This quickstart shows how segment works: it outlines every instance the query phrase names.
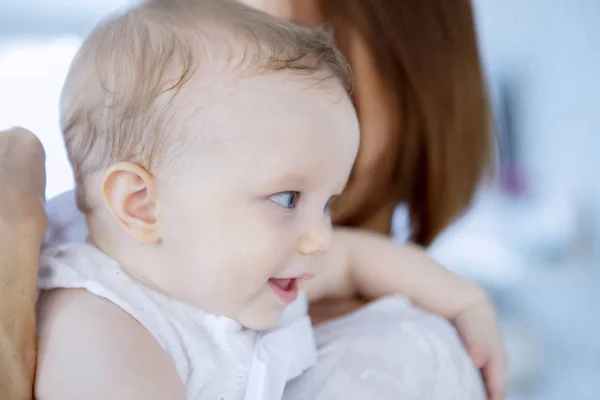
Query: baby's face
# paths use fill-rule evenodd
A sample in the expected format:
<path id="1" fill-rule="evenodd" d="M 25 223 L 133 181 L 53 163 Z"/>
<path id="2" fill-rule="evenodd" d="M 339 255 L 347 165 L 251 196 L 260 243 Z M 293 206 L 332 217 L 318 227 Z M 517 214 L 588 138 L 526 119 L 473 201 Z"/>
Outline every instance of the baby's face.
<path id="1" fill-rule="evenodd" d="M 158 207 L 163 250 L 170 276 L 161 289 L 174 297 L 199 307 L 208 312 L 233 318 L 249 328 L 262 329 L 274 326 L 287 304 L 295 299 L 298 279 L 307 279 L 320 272 L 321 258 L 330 247 L 332 228 L 327 208 L 330 200 L 344 189 L 358 149 L 359 131 L 356 115 L 350 100 L 341 86 L 333 80 L 310 87 L 308 82 L 286 81 L 280 76 L 246 79 L 238 83 L 235 92 L 215 100 L 210 107 L 210 117 L 193 117 L 184 125 L 192 137 L 185 156 L 178 160 L 176 174 L 160 179 Z M 183 100 L 193 105 L 193 97 Z"/>

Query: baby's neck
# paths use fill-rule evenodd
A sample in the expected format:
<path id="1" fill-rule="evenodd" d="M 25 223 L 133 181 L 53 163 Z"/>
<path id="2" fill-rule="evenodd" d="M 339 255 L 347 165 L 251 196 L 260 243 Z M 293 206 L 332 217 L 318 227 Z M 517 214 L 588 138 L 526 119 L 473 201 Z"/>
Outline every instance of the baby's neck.
<path id="1" fill-rule="evenodd" d="M 89 234 L 86 242 L 96 247 L 109 257 L 114 260 L 130 275 L 144 285 L 157 290 L 157 282 L 153 282 L 146 278 L 147 272 L 161 270 L 161 264 L 164 268 L 164 263 L 159 253 L 158 246 L 153 246 L 139 243 L 131 237 L 109 216 L 108 217 L 91 214 L 86 216 Z"/>

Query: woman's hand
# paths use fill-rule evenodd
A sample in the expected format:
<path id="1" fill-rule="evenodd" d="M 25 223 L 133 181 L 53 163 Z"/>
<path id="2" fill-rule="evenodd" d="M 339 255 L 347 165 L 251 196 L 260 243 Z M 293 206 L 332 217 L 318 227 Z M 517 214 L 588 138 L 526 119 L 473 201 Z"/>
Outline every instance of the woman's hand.
<path id="1" fill-rule="evenodd" d="M 45 197 L 44 196 L 46 180 L 45 171 L 45 154 L 41 143 L 34 134 L 22 128 L 14 128 L 0 133 L 0 187 L 13 186 L 32 193 L 41 198 Z"/>
<path id="2" fill-rule="evenodd" d="M 5 132 L 0 132 L 0 392 L 3 398 L 14 400 L 31 400 L 35 367 L 35 305 L 37 270 L 40 247 L 44 237 L 47 221 L 42 202 L 45 189 L 45 157 L 42 145 L 33 134 L 23 129 L 16 128 Z"/>
<path id="3" fill-rule="evenodd" d="M 489 300 L 485 299 L 464 310 L 452 321 L 462 339 L 475 366 L 481 370 L 486 386 L 489 398 L 493 400 L 504 400 L 506 391 L 507 367 L 505 350 L 496 313 L 493 306 Z"/>
<path id="4" fill-rule="evenodd" d="M 35 234 L 36 239 L 42 240 L 46 229 L 47 219 L 42 204 L 45 194 L 46 179 L 45 170 L 45 153 L 42 145 L 34 134 L 22 128 L 14 128 L 7 131 L 0 131 L 0 223 L 4 224 L 1 228 L 14 227 L 26 228 L 30 234 Z"/>

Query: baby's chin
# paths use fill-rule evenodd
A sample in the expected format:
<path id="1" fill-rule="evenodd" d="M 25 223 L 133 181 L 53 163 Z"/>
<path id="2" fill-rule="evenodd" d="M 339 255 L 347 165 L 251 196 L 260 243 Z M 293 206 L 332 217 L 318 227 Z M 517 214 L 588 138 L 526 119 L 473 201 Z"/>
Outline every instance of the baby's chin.
<path id="1" fill-rule="evenodd" d="M 243 326 L 248 329 L 259 331 L 269 330 L 275 327 L 281 319 L 283 314 L 283 310 L 279 311 L 271 310 L 266 310 L 262 312 L 252 313 L 252 315 L 244 315 L 236 320 Z"/>

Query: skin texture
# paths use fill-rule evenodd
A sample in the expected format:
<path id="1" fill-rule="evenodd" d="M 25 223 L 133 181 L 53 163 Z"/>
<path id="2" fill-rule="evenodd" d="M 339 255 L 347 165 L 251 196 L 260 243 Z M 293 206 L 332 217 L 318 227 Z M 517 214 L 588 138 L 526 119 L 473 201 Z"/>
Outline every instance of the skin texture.
<path id="1" fill-rule="evenodd" d="M 46 229 L 47 221 L 39 198 L 43 196 L 45 188 L 44 152 L 40 142 L 29 132 L 22 129 L 15 129 L 0 133 L 0 214 L 0 305 L 0 386 L 0 392 L 4 398 L 11 400 L 31 399 L 32 387 L 35 365 L 35 287 L 39 250 Z"/>
<path id="2" fill-rule="evenodd" d="M 40 333 L 35 396 L 36 400 L 57 399 L 105 399 L 160 400 L 164 399 L 183 400 L 187 398 L 183 385 L 171 360 L 150 334 L 137 322 L 112 303 L 81 290 L 56 290 L 41 294 L 39 312 L 42 317 L 39 322 Z"/>

